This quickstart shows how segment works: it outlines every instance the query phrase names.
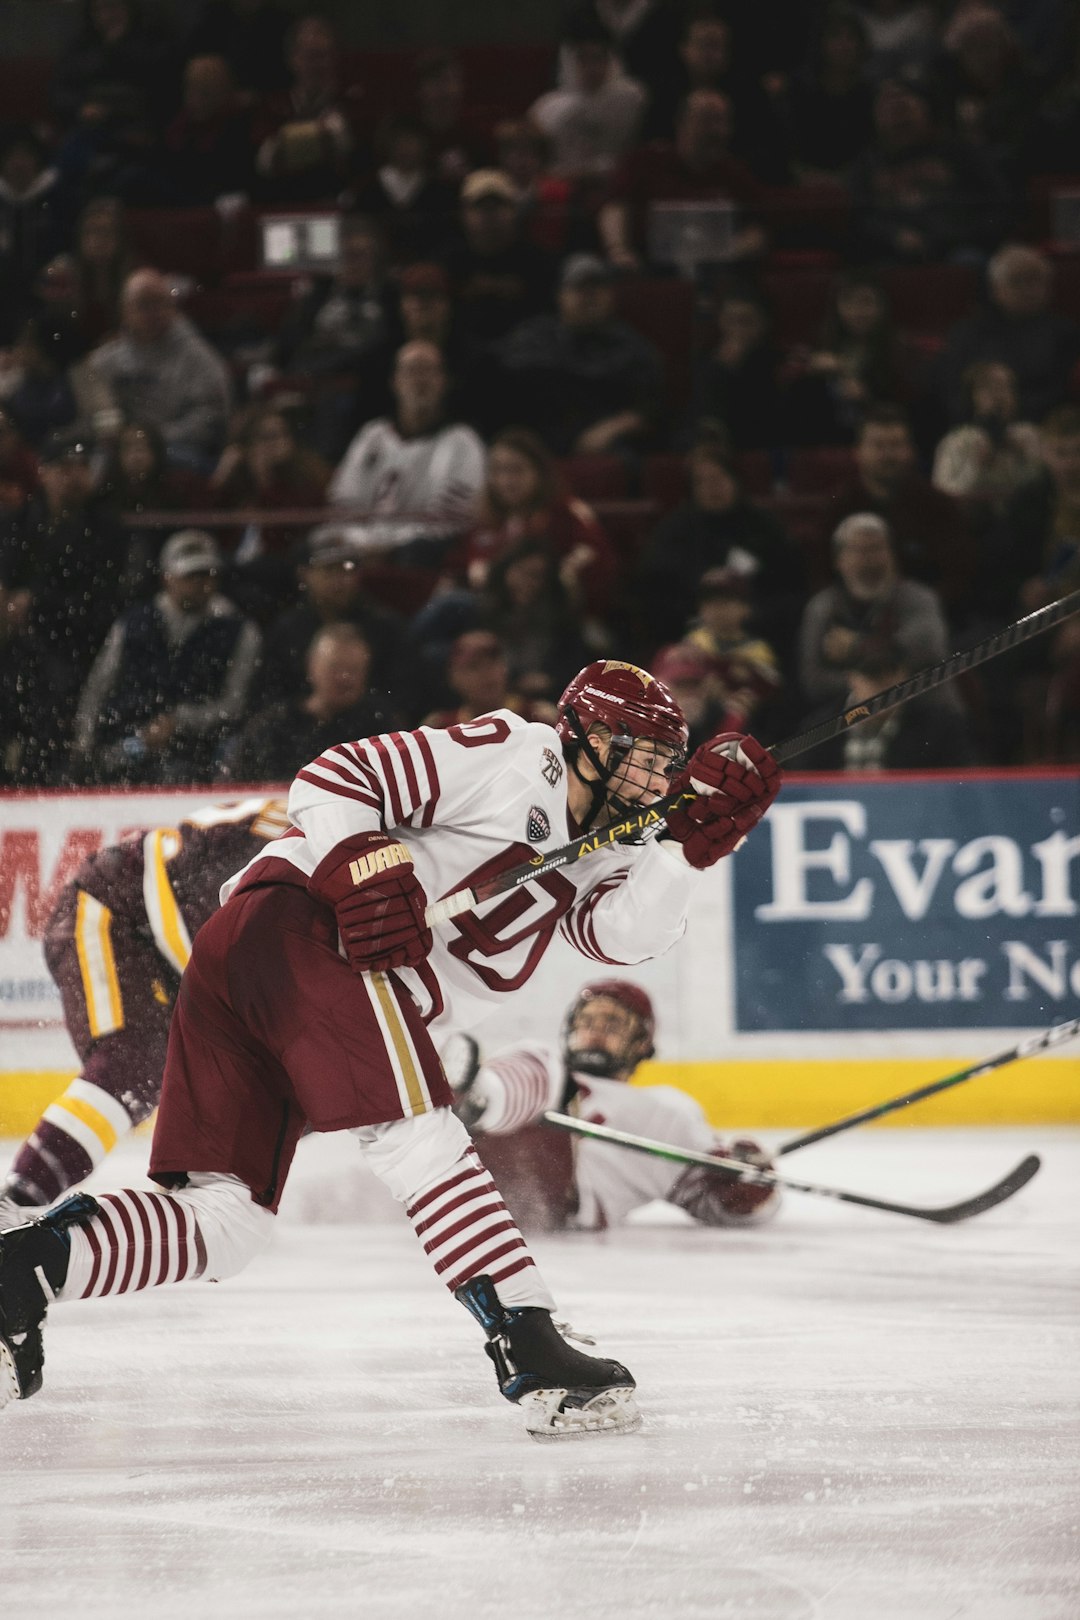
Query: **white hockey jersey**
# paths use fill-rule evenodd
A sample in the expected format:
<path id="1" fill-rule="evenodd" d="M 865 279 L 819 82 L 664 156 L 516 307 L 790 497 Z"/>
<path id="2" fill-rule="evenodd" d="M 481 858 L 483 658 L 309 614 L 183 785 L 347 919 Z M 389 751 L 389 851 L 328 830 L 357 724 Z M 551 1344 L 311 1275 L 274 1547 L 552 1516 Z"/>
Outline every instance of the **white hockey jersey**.
<path id="1" fill-rule="evenodd" d="M 360 548 L 392 548 L 420 538 L 440 538 L 460 533 L 474 522 L 476 500 L 483 485 L 486 461 L 484 443 L 467 424 L 449 424 L 421 437 L 402 438 L 392 420 L 377 419 L 367 424 L 352 442 L 330 484 L 329 497 L 336 505 L 358 505 L 371 512 L 372 520 L 355 525 L 352 537 Z"/>
<path id="2" fill-rule="evenodd" d="M 574 1137 L 572 1157 L 565 1160 L 574 1184 L 562 1198 L 553 1190 L 552 1204 L 576 1209 L 567 1222 L 571 1227 L 592 1230 L 620 1224 L 634 1209 L 652 1201 L 667 1199 L 685 1166 L 598 1140 Z M 669 1086 L 635 1087 L 621 1081 L 574 1075 L 577 1094 L 572 1109 L 580 1118 L 696 1151 L 709 1152 L 720 1147 L 720 1140 L 699 1105 L 684 1092 Z M 526 1043 L 495 1053 L 483 1063 L 469 1092 L 470 1100 L 484 1105 L 477 1128 L 484 1136 L 505 1137 L 539 1123 L 546 1109 L 560 1110 L 567 1081 L 562 1059 L 555 1049 L 543 1043 Z M 512 1169 L 499 1167 L 499 1187 L 513 1208 Z"/>
<path id="3" fill-rule="evenodd" d="M 334 746 L 298 772 L 287 802 L 293 829 L 259 857 L 289 861 L 307 876 L 341 841 L 364 831 L 394 830 L 411 851 L 417 877 L 432 902 L 565 844 L 577 829 L 569 825 L 565 761 L 554 729 L 502 710 L 447 729 L 390 733 Z M 632 965 L 663 953 L 682 935 L 695 874 L 675 855 L 654 841 L 643 846 L 611 845 L 487 901 L 436 930 L 432 952 L 419 969 L 399 970 L 398 977 L 416 997 L 436 1039 L 453 1029 L 472 1032 L 483 1024 L 500 997 L 523 989 L 558 933 L 591 962 Z M 223 902 L 241 878 L 239 873 L 222 890 Z"/>

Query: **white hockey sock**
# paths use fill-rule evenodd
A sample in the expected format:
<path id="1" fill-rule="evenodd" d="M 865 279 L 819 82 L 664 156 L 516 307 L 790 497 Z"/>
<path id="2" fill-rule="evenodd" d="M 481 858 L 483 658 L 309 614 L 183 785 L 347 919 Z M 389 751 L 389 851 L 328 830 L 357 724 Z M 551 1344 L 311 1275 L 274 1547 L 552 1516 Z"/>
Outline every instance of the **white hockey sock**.
<path id="1" fill-rule="evenodd" d="M 505 1205 L 492 1178 L 479 1159 L 463 1126 L 447 1109 L 355 1131 L 370 1166 L 404 1207 L 439 1277 L 452 1293 L 476 1275 L 490 1275 L 502 1303 L 509 1307 L 534 1306 L 554 1310 L 554 1301 L 518 1228 Z"/>
<path id="2" fill-rule="evenodd" d="M 137 1291 L 149 1287 L 207 1277 L 216 1280 L 239 1271 L 267 1242 L 273 1227 L 274 1215 L 254 1202 L 247 1187 L 234 1176 L 193 1174 L 187 1187 L 175 1192 L 126 1190 L 97 1196 L 99 1211 L 87 1222 L 70 1227 L 71 1255 L 68 1272 L 57 1299 L 68 1300 Z"/>

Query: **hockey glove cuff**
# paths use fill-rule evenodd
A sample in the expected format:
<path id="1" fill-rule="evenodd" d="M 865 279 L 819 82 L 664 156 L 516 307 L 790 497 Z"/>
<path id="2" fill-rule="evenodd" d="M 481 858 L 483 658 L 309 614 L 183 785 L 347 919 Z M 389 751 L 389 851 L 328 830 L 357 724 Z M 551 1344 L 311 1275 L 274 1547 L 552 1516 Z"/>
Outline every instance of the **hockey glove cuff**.
<path id="1" fill-rule="evenodd" d="M 405 845 L 382 833 L 370 832 L 357 835 L 340 843 L 323 859 L 307 883 L 310 894 L 334 907 L 342 944 L 351 967 L 358 973 L 419 965 L 432 947 L 432 935 L 425 925 L 427 895 L 414 874 L 412 858 Z"/>

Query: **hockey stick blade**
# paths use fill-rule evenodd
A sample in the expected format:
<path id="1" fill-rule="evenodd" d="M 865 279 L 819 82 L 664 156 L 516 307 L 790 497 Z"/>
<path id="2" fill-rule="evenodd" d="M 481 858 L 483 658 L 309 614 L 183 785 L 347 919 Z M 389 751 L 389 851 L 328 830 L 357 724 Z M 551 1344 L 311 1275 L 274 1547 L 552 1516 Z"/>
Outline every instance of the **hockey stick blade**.
<path id="1" fill-rule="evenodd" d="M 788 1190 L 940 1224 L 953 1224 L 983 1212 L 1006 1200 L 1029 1182 L 1041 1166 L 1037 1155 L 1030 1155 L 992 1187 L 969 1199 L 947 1206 L 929 1208 L 885 1200 L 797 1180 L 748 1165 L 743 1161 L 727 1159 L 624 1132 L 549 1110 L 543 1116 L 545 1122 L 578 1135 L 610 1143 L 674 1162 L 701 1166 L 734 1179 L 777 1186 Z"/>
<path id="2" fill-rule="evenodd" d="M 780 765 L 860 723 L 927 692 L 982 663 L 1042 633 L 1080 610 L 1080 590 L 1024 617 L 968 649 L 922 671 L 794 737 L 769 747 L 773 757 Z M 664 829 L 668 813 L 678 805 L 692 801 L 695 793 L 670 794 L 608 826 L 582 835 L 546 854 L 537 853 L 529 862 L 513 867 L 474 888 L 463 888 L 441 898 L 426 909 L 426 926 L 436 927 L 488 899 L 612 845 L 651 838 Z"/>

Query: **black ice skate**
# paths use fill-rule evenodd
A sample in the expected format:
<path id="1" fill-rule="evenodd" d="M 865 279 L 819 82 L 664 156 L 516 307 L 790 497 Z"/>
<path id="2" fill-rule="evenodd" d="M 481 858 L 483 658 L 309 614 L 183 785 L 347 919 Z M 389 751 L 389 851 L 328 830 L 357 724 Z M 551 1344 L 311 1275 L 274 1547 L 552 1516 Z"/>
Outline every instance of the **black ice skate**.
<path id="1" fill-rule="evenodd" d="M 537 1307 L 503 1308 L 489 1276 L 478 1276 L 456 1290 L 456 1296 L 482 1325 L 489 1339 L 484 1349 L 494 1364 L 501 1393 L 524 1410 L 527 1432 L 538 1440 L 574 1438 L 595 1434 L 628 1433 L 640 1428 L 641 1420 L 634 1395 L 635 1381 L 626 1368 L 616 1361 L 586 1355 L 570 1346 L 547 1310 Z"/>
<path id="2" fill-rule="evenodd" d="M 97 1211 L 97 1202 L 87 1194 L 78 1194 L 68 1199 L 49 1215 L 0 1233 L 0 1410 L 13 1399 L 27 1399 L 41 1388 L 44 1358 L 42 1332 L 48 1305 L 54 1300 L 67 1275 L 71 1245 L 66 1228 Z"/>

